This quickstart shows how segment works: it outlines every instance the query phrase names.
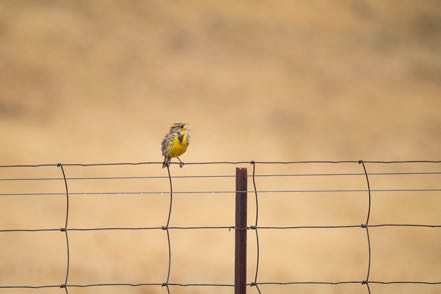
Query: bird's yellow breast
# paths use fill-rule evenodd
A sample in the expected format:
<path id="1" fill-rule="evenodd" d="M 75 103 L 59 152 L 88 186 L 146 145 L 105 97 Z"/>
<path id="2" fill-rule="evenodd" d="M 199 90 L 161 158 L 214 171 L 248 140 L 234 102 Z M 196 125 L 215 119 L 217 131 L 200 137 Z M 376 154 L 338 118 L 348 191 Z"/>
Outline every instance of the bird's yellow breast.
<path id="1" fill-rule="evenodd" d="M 189 144 L 189 136 L 187 131 L 185 130 L 181 130 L 173 139 L 167 154 L 170 157 L 177 157 L 181 155 L 186 151 Z"/>

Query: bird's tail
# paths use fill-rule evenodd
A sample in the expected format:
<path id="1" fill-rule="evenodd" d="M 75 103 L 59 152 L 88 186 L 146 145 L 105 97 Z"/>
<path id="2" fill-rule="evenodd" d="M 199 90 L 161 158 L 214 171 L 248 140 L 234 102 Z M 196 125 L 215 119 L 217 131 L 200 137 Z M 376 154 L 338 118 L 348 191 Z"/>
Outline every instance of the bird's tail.
<path id="1" fill-rule="evenodd" d="M 162 168 L 168 167 L 170 164 L 170 162 L 171 158 L 166 156 L 164 156 L 164 160 L 162 166 Z"/>

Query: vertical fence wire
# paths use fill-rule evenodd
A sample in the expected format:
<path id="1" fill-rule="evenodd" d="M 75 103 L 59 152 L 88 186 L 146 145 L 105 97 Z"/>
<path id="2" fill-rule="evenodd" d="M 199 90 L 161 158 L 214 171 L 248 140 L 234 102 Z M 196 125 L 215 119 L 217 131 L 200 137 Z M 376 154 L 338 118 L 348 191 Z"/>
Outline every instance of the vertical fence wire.
<path id="1" fill-rule="evenodd" d="M 259 208 L 258 193 L 256 182 L 256 165 L 255 161 L 251 161 L 252 169 L 252 179 L 254 191 L 255 199 L 255 220 L 254 225 L 253 225 L 249 227 L 255 231 L 256 241 L 256 260 L 255 271 L 254 280 L 250 285 L 251 287 L 255 286 L 259 294 L 261 294 L 261 291 L 258 284 L 258 277 L 260 261 L 260 245 L 258 231 L 257 227 L 258 227 L 259 212 Z"/>
<path id="2" fill-rule="evenodd" d="M 171 175 L 170 170 L 170 165 L 166 165 L 168 175 L 170 192 L 169 203 L 168 213 L 166 226 L 163 226 L 162 229 L 166 231 L 168 247 L 168 266 L 166 280 L 167 281 L 162 284 L 163 288 L 165 285 L 168 294 L 170 294 L 169 282 L 171 270 L 171 241 L 169 229 L 169 225 L 170 223 L 172 210 L 173 200 L 173 187 Z"/>
<path id="3" fill-rule="evenodd" d="M 69 210 L 69 193 L 68 184 L 65 173 L 64 169 L 63 164 L 60 163 L 56 165 L 61 169 L 65 187 L 66 199 L 66 206 L 65 221 L 64 226 L 59 230 L 64 233 L 66 242 L 66 252 L 67 260 L 65 276 L 64 283 L 60 285 L 60 288 L 64 288 L 66 294 L 67 293 L 68 294 L 68 282 L 70 267 L 70 250 L 68 232 Z"/>
<path id="4" fill-rule="evenodd" d="M 371 267 L 371 247 L 369 229 L 369 223 L 371 211 L 371 190 L 369 178 L 367 170 L 365 164 L 363 160 L 360 160 L 358 163 L 362 165 L 367 185 L 368 191 L 368 208 L 367 213 L 366 220 L 364 224 L 362 224 L 362 228 L 364 228 L 366 232 L 368 249 L 368 262 L 367 271 L 365 279 L 362 283 L 362 284 L 366 285 L 369 294 L 371 293 L 370 287 L 369 284 L 370 271 Z"/>

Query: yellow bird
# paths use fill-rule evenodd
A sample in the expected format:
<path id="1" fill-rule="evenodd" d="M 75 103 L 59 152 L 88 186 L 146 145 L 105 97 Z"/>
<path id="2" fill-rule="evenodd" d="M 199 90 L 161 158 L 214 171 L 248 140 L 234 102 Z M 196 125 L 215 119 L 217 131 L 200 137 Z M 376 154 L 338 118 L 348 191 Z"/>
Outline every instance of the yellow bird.
<path id="1" fill-rule="evenodd" d="M 186 123 L 174 123 L 170 128 L 169 133 L 165 135 L 165 136 L 161 144 L 161 148 L 164 159 L 162 167 L 168 167 L 172 158 L 176 157 L 179 161 L 180 168 L 184 165 L 184 164 L 179 157 L 181 155 L 186 151 L 189 144 L 190 144 L 190 140 L 189 129 L 185 127 Z"/>

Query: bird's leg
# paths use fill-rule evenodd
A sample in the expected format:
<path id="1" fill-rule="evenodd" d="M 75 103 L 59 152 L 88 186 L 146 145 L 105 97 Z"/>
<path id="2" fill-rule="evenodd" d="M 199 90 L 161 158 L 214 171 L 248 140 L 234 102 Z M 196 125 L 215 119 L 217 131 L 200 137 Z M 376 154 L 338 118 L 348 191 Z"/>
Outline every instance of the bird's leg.
<path id="1" fill-rule="evenodd" d="M 184 161 L 183 163 L 179 157 L 176 158 L 179 160 L 179 166 L 181 169 L 184 165 Z"/>

